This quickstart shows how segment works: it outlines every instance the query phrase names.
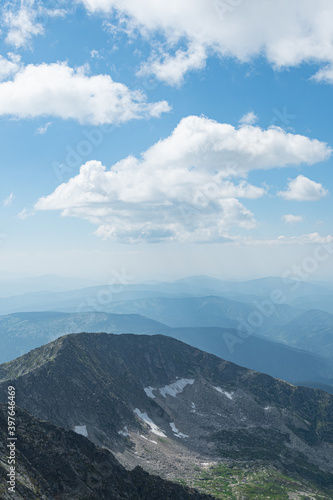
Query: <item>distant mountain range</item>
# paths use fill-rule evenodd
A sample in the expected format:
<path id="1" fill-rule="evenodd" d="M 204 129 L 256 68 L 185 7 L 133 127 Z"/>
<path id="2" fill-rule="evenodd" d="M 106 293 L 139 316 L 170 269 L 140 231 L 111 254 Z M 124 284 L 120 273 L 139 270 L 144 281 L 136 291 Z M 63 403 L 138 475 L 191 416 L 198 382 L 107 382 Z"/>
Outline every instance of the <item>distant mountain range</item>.
<path id="1" fill-rule="evenodd" d="M 1 344 L 0 363 L 10 361 L 67 333 L 77 333 L 84 332 L 88 333 L 103 332 L 109 333 L 164 334 L 183 341 L 193 346 L 248 368 L 263 372 L 268 374 L 299 385 L 306 385 L 323 388 L 329 392 L 333 391 L 333 365 L 331 361 L 319 355 L 291 347 L 286 344 L 255 335 L 249 335 L 232 328 L 202 327 L 192 327 L 170 328 L 163 324 L 137 314 L 77 313 L 42 312 L 38 313 L 19 313 L 0 317 L 0 340 Z"/>
<path id="2" fill-rule="evenodd" d="M 284 304 L 277 304 L 271 307 L 268 315 L 265 310 L 263 314 L 259 309 L 252 304 L 244 303 L 218 296 L 207 296 L 203 297 L 172 298 L 160 297 L 112 302 L 106 306 L 109 312 L 125 314 L 134 313 L 143 315 L 172 327 L 195 327 L 199 326 L 216 327 L 228 327 L 254 330 L 258 332 L 266 326 L 281 325 L 297 317 L 302 311 Z"/>
<path id="3" fill-rule="evenodd" d="M 333 315 L 323 311 L 315 310 L 311 309 L 282 325 L 273 325 L 262 330 L 261 334 L 268 337 L 311 352 L 316 353 L 328 358 L 333 362 Z"/>
<path id="4" fill-rule="evenodd" d="M 92 333 L 98 332 L 115 333 L 156 333 L 167 330 L 167 326 L 155 321 L 136 314 L 131 314 L 125 315 L 94 312 L 88 313 L 62 313 L 50 311 L 52 312 L 45 312 L 17 313 L 0 317 L 0 341 L 1 345 L 0 358 L 0 363 L 4 363 L 22 355 L 33 349 L 49 342 L 64 334 L 85 332 Z"/>
<path id="5" fill-rule="evenodd" d="M 70 290 L 62 283 L 63 291 L 55 291 L 56 287 L 52 279 L 52 285 L 42 290 L 34 285 L 30 287 L 31 292 L 27 294 L 28 286 L 17 288 L 23 290 L 19 295 L 16 291 L 12 296 L 4 295 L 0 300 L 0 314 L 8 314 L 16 312 L 47 311 L 78 312 L 98 311 L 105 312 L 123 312 L 114 310 L 115 302 L 122 302 L 132 300 L 150 299 L 158 297 L 165 298 L 176 298 L 218 296 L 227 299 L 252 304 L 256 307 L 264 300 L 270 300 L 277 293 L 284 306 L 292 306 L 301 312 L 310 309 L 317 309 L 333 313 L 333 288 L 328 285 L 270 277 L 242 282 L 227 282 L 203 276 L 197 276 L 184 279 L 169 283 L 164 282 L 151 284 L 127 284 L 120 281 L 115 283 Z M 12 287 L 7 282 L 3 284 L 4 289 Z M 209 326 L 224 326 L 219 324 Z"/>
<path id="6" fill-rule="evenodd" d="M 167 478 L 190 477 L 196 464 L 226 461 L 230 463 L 261 464 L 268 468 L 275 468 L 302 482 L 305 488 L 313 484 L 329 498 L 333 495 L 333 474 L 332 459 L 333 437 L 333 396 L 321 391 L 295 386 L 263 374 L 243 368 L 166 336 L 91 334 L 83 334 L 64 336 L 13 361 L 0 366 L 0 401 L 6 402 L 8 385 L 16 386 L 17 404 L 38 418 L 87 436 L 93 443 L 110 448 L 127 468 L 141 464 L 146 470 L 161 474 Z M 79 444 L 75 444 L 73 434 L 66 434 L 73 441 L 69 449 L 78 449 Z M 68 438 L 58 436 L 58 443 Z"/>
<path id="7" fill-rule="evenodd" d="M 7 361 L 65 333 L 104 331 L 110 333 L 158 333 L 169 328 L 225 328 L 252 333 L 252 343 L 258 342 L 256 336 L 283 343 L 290 347 L 308 351 L 326 358 L 333 364 L 333 313 L 333 288 L 326 284 L 287 280 L 271 277 L 243 282 L 226 282 L 203 276 L 180 279 L 172 283 L 134 284 L 119 284 L 81 288 L 76 290 L 59 292 L 39 292 L 0 299 L 0 335 L 3 345 L 0 361 Z M 324 361 L 324 374 L 315 379 L 320 383 L 330 385 L 328 372 Z M 263 369 L 262 365 L 252 364 L 253 357 L 244 360 L 246 366 Z M 268 372 L 291 380 L 283 368 L 280 373 L 273 371 Z M 209 350 L 209 343 L 194 344 L 189 335 L 186 341 Z M 215 353 L 223 353 L 223 347 L 215 342 Z M 12 336 L 20 338 L 20 347 L 12 342 Z M 54 314 L 60 312 L 73 313 L 65 318 Z M 315 310 L 309 309 L 313 302 L 319 307 Z M 229 359 L 244 363 L 243 358 L 234 358 Z M 303 376 L 297 377 L 293 381 L 304 381 Z M 271 366 L 271 355 L 265 364 Z M 24 317 L 23 312 L 36 314 Z M 242 351 L 242 347 L 237 347 L 238 354 Z"/>
<path id="8" fill-rule="evenodd" d="M 7 276 L 2 273 L 0 275 L 0 298 L 9 297 L 28 293 L 49 291 L 60 292 L 86 287 L 96 286 L 100 283 L 92 280 L 81 278 L 68 278 L 52 275 L 48 275 L 33 277 L 13 277 Z"/>
<path id="9" fill-rule="evenodd" d="M 234 329 L 212 328 L 172 328 L 161 332 L 222 358 L 248 368 L 259 371 L 295 384 L 321 388 L 333 394 L 333 365 L 331 361 L 323 357 L 304 350 L 293 348 L 285 344 L 254 335 L 245 335 Z"/>

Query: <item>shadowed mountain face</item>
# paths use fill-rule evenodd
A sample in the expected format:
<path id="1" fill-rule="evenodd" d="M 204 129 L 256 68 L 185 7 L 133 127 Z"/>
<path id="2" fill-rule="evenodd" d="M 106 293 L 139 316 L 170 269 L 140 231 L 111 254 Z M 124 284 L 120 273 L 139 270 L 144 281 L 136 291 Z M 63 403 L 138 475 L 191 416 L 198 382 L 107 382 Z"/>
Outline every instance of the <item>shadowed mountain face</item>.
<path id="1" fill-rule="evenodd" d="M 159 500 L 163 498 L 171 500 L 208 500 L 212 497 L 163 480 L 158 477 L 150 475 L 139 467 L 131 471 L 127 471 L 108 450 L 98 448 L 87 439 L 73 432 L 66 431 L 51 424 L 36 419 L 23 410 L 17 408 L 16 417 L 18 422 L 16 448 L 16 494 L 9 492 L 7 488 L 7 467 L 8 452 L 6 447 L 7 439 L 7 406 L 0 404 L 0 499 L 5 500 L 15 499 L 19 500 L 126 500 Z"/>
<path id="2" fill-rule="evenodd" d="M 143 463 L 148 469 L 160 472 L 167 459 L 171 461 L 178 477 L 187 455 L 204 461 L 239 460 L 251 462 L 255 461 L 285 469 L 304 480 L 310 480 L 323 487 L 330 489 L 333 483 L 333 396 L 321 391 L 294 386 L 266 375 L 242 368 L 168 337 L 157 336 L 91 334 L 78 334 L 63 337 L 18 359 L 0 366 L 0 400 L 6 401 L 8 384 L 15 385 L 17 393 L 17 404 L 38 417 L 88 436 L 94 443 L 110 447 L 124 463 Z M 143 444 L 149 451 L 149 460 L 145 462 L 136 452 Z"/>

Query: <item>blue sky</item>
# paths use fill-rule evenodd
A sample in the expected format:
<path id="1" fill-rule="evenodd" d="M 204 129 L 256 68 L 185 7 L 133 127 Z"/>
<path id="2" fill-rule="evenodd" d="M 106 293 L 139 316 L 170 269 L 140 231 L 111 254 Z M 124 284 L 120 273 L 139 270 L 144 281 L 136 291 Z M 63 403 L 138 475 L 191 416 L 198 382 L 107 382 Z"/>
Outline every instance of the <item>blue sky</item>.
<path id="1" fill-rule="evenodd" d="M 197 273 L 236 279 L 287 273 L 296 267 L 306 268 L 310 279 L 333 278 L 332 253 L 319 260 L 319 249 L 332 244 L 332 146 L 333 27 L 329 24 L 333 11 L 331 2 L 254 0 L 250 2 L 229 0 L 155 2 L 144 0 L 139 6 L 132 0 L 78 0 L 74 2 L 25 0 L 7 2 L 2 8 L 0 75 L 1 255 L 0 272 L 71 275 L 107 280 L 109 275 L 125 269 L 131 280 L 179 277 Z"/>

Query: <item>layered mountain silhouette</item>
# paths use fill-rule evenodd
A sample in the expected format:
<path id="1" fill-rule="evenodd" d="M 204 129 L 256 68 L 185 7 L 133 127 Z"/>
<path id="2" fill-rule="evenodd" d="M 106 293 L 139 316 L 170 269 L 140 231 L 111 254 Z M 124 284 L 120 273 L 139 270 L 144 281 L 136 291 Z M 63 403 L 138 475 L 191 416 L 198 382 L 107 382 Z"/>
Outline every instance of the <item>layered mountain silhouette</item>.
<path id="1" fill-rule="evenodd" d="M 20 356 L 35 348 L 47 343 L 65 334 L 85 332 L 92 333 L 100 332 L 113 333 L 157 333 L 162 330 L 165 332 L 168 328 L 167 326 L 158 322 L 137 314 L 111 314 L 98 312 L 80 313 L 66 313 L 50 311 L 37 312 L 15 313 L 10 315 L 0 316 L 0 341 L 1 345 L 0 358 L 0 363 L 7 362 Z"/>
<path id="2" fill-rule="evenodd" d="M 158 282 L 151 284 L 129 284 L 127 276 L 118 276 L 109 284 L 83 287 L 83 281 L 80 289 L 77 281 L 77 289 L 68 290 L 68 284 L 54 277 L 34 280 L 19 284 L 12 281 L 4 284 L 1 291 L 0 306 L 0 314 L 7 314 L 20 311 L 54 310 L 75 312 L 79 307 L 81 312 L 91 310 L 96 307 L 106 312 L 108 303 L 158 297 L 172 298 L 191 297 L 219 296 L 241 302 L 254 304 L 269 298 L 274 290 L 279 290 L 284 299 L 284 304 L 303 310 L 314 308 L 333 313 L 332 307 L 333 287 L 323 283 L 313 283 L 275 277 L 269 277 L 239 282 L 224 281 L 205 276 L 193 276 L 171 282 Z M 63 291 L 55 291 L 61 287 Z M 44 289 L 40 288 L 44 283 Z M 72 280 L 73 286 L 76 282 Z"/>
<path id="3" fill-rule="evenodd" d="M 284 342 L 292 346 L 307 350 L 314 353 L 319 354 L 327 358 L 332 362 L 333 360 L 333 314 L 318 310 L 310 309 L 297 317 L 287 322 L 283 325 L 276 325 L 266 329 L 262 334 L 272 339 Z"/>
<path id="4" fill-rule="evenodd" d="M 167 329 L 161 332 L 222 358 L 242 366 L 259 371 L 295 384 L 321 388 L 324 383 L 328 392 L 333 391 L 333 366 L 331 361 L 322 355 L 318 355 L 308 351 L 291 347 L 284 343 L 277 341 L 233 329 L 215 328 L 200 328 L 179 328 Z"/>
<path id="5" fill-rule="evenodd" d="M 166 336 L 91 334 L 83 333 L 64 336 L 13 361 L 0 366 L 0 400 L 6 402 L 8 385 L 15 385 L 17 394 L 17 404 L 36 417 L 84 435 L 95 444 L 109 448 L 126 465 L 142 465 L 148 470 L 174 479 L 182 475 L 192 461 L 207 462 L 234 461 L 246 463 L 259 463 L 285 471 L 304 482 L 311 482 L 333 494 L 333 396 L 322 391 L 296 386 L 257 372 L 243 368 Z"/>
<path id="6" fill-rule="evenodd" d="M 1 344 L 0 363 L 12 360 L 67 333 L 89 332 L 152 334 L 161 333 L 183 341 L 193 346 L 245 367 L 266 373 L 290 382 L 313 386 L 314 383 L 321 387 L 323 383 L 333 391 L 333 366 L 331 362 L 323 357 L 324 351 L 321 356 L 282 344 L 268 338 L 242 332 L 232 328 L 198 327 L 171 328 L 161 323 L 137 314 L 112 314 L 96 312 L 86 313 L 34 312 L 30 313 L 18 313 L 0 317 L 0 340 Z M 328 313 L 317 311 L 317 315 L 325 314 L 329 317 Z M 308 328 L 311 328 L 311 322 L 308 322 Z M 304 337 L 306 332 L 304 323 Z M 286 340 L 281 337 L 280 342 Z M 315 339 L 315 333 L 311 338 Z"/>

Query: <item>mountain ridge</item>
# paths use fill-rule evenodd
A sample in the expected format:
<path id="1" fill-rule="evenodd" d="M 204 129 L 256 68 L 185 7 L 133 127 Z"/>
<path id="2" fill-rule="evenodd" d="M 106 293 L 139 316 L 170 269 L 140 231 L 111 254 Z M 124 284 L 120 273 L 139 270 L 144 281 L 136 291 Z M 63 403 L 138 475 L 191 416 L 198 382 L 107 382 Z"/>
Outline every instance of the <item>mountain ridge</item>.
<path id="1" fill-rule="evenodd" d="M 314 481 L 322 487 L 329 488 L 333 483 L 333 397 L 323 391 L 294 386 L 288 383 L 236 365 L 171 338 L 163 336 L 92 334 L 81 333 L 65 336 L 18 359 L 0 366 L 0 400 L 5 401 L 8 384 L 16 386 L 18 404 L 37 417 L 67 429 L 84 431 L 95 444 L 109 448 L 125 464 L 142 465 L 148 470 L 174 479 L 197 455 L 199 462 L 244 460 L 250 463 L 267 463 L 282 470 L 286 468 L 299 478 Z"/>
<path id="2" fill-rule="evenodd" d="M 71 333 L 90 332 L 150 334 L 162 334 L 176 338 L 196 347 L 248 368 L 263 372 L 299 385 L 304 381 L 329 385 L 333 384 L 333 365 L 320 354 L 313 354 L 309 351 L 299 350 L 296 346 L 290 347 L 280 339 L 275 339 L 271 331 L 264 335 L 250 335 L 245 332 L 231 328 L 207 327 L 193 327 L 171 328 L 163 324 L 137 314 L 112 314 L 96 312 L 87 313 L 33 312 L 29 313 L 17 313 L 12 315 L 0 317 L 0 341 L 2 348 L 0 354 L 0 362 L 6 362 L 21 356 L 30 350 L 43 345 L 65 334 Z"/>

